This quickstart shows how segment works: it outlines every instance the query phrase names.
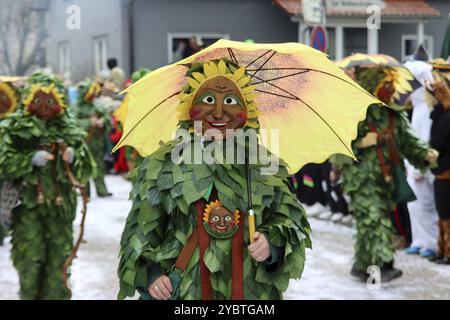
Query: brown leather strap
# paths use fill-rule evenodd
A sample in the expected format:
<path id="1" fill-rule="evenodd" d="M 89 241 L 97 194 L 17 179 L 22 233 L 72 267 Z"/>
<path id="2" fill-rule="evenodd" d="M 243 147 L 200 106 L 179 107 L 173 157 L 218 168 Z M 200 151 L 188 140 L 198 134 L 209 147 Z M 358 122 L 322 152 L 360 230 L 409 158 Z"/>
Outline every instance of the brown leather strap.
<path id="1" fill-rule="evenodd" d="M 202 300 L 212 300 L 213 292 L 210 280 L 210 273 L 207 267 L 204 262 L 204 257 L 206 249 L 209 247 L 210 241 L 209 235 L 206 231 L 202 226 L 203 222 L 203 211 L 205 207 L 206 203 L 203 199 L 201 199 L 195 202 L 195 206 L 197 213 L 197 227 L 198 239 L 200 250 L 200 270 L 201 280 L 202 296 Z"/>
<path id="2" fill-rule="evenodd" d="M 388 128 L 377 130 L 376 126 L 372 123 L 369 123 L 369 127 L 371 131 L 378 134 L 378 140 L 379 142 L 377 146 L 377 157 L 379 161 L 381 170 L 386 182 L 389 182 L 392 177 L 391 173 L 391 169 L 386 160 L 383 154 L 382 146 L 381 145 L 381 141 L 385 141 L 388 148 L 389 158 L 390 162 L 394 165 L 399 165 L 400 163 L 394 140 L 394 117 L 392 112 L 389 112 L 388 117 L 389 117 L 388 124 Z"/>
<path id="3" fill-rule="evenodd" d="M 185 271 L 196 248 L 197 248 L 198 242 L 198 235 L 196 227 L 195 229 L 194 227 L 193 231 L 186 244 L 182 249 L 179 256 L 176 261 L 175 266 L 177 268 L 183 270 L 181 271 Z"/>
<path id="4" fill-rule="evenodd" d="M 436 178 L 439 180 L 450 180 L 450 170 L 447 170 L 440 174 L 436 175 Z"/>
<path id="5" fill-rule="evenodd" d="M 85 143 L 89 144 L 91 141 L 93 137 L 95 129 L 92 125 L 91 127 L 89 127 L 86 139 L 85 138 Z"/>
<path id="6" fill-rule="evenodd" d="M 243 213 L 241 213 L 240 222 L 239 220 L 238 230 L 234 236 L 232 242 L 232 300 L 244 300 L 244 293 L 243 284 L 244 280 L 243 278 L 244 268 L 243 264 L 244 258 L 244 227 L 243 223 L 244 219 Z"/>
<path id="7" fill-rule="evenodd" d="M 380 144 L 378 142 L 378 145 L 376 147 L 377 156 L 380 166 L 382 173 L 386 181 L 389 176 L 390 176 L 389 172 L 389 168 L 387 164 L 383 155 L 382 149 Z M 381 133 L 380 131 L 379 133 L 376 127 L 373 123 L 369 123 L 369 127 L 371 131 L 378 134 L 379 141 L 381 137 L 380 135 Z"/>

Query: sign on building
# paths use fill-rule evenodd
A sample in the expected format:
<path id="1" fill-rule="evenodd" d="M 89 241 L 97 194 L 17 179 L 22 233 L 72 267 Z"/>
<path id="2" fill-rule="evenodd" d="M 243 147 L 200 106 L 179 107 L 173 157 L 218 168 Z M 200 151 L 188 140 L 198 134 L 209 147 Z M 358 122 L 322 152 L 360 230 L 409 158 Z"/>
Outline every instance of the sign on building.
<path id="1" fill-rule="evenodd" d="M 325 20 L 325 18 L 323 2 L 322 0 L 302 0 L 302 10 L 304 22 L 308 25 L 321 25 L 325 24 L 324 18 Z"/>
<path id="2" fill-rule="evenodd" d="M 377 6 L 381 8 L 382 10 L 386 5 L 386 4 L 384 0 L 326 0 L 326 7 L 329 9 L 336 9 L 353 10 L 358 11 L 365 10 L 370 6 Z"/>

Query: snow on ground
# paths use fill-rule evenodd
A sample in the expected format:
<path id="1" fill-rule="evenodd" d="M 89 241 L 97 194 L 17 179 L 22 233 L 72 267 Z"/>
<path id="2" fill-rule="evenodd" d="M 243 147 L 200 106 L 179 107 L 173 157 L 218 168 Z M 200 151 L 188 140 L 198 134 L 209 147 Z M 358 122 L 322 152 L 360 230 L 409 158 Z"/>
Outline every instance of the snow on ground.
<path id="1" fill-rule="evenodd" d="M 347 227 L 327 222 L 311 219 L 313 234 L 313 250 L 308 250 L 306 267 L 301 280 L 291 282 L 289 288 L 285 294 L 285 299 L 450 299 L 450 267 L 435 265 L 419 257 L 406 255 L 403 251 L 397 253 L 397 266 L 404 271 L 404 277 L 387 284 L 382 284 L 380 289 L 369 288 L 364 284 L 353 279 L 349 274 L 351 266 L 353 250 L 353 230 Z M 108 198 L 93 198 L 89 205 L 85 231 L 85 242 L 81 245 L 77 259 L 73 262 L 71 283 L 74 299 L 116 299 L 118 290 L 117 266 L 120 237 L 131 204 L 128 200 L 130 184 L 119 176 L 108 176 L 106 182 L 115 196 Z M 18 299 L 18 276 L 9 258 L 10 244 L 0 247 L 0 299 Z M 80 216 L 75 223 L 75 238 L 78 234 L 78 227 Z"/>

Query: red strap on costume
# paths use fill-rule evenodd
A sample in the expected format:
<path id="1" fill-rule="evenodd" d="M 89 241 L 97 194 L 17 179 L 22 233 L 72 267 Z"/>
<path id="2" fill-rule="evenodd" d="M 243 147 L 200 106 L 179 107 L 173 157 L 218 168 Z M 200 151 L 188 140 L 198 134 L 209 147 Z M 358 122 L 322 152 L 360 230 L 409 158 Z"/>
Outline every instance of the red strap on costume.
<path id="1" fill-rule="evenodd" d="M 197 213 L 197 226 L 198 237 L 200 252 L 200 270 L 201 282 L 202 296 L 202 300 L 212 300 L 213 292 L 210 280 L 210 273 L 204 262 L 204 255 L 206 250 L 209 246 L 210 240 L 209 236 L 205 229 L 202 227 L 203 223 L 203 212 L 206 202 L 202 199 L 195 202 L 195 206 Z"/>
<path id="2" fill-rule="evenodd" d="M 243 300 L 244 298 L 243 282 L 244 282 L 243 276 L 244 270 L 243 262 L 244 258 L 244 227 L 243 223 L 244 219 L 242 212 L 241 215 L 237 231 L 233 238 L 232 243 L 232 300 Z"/>

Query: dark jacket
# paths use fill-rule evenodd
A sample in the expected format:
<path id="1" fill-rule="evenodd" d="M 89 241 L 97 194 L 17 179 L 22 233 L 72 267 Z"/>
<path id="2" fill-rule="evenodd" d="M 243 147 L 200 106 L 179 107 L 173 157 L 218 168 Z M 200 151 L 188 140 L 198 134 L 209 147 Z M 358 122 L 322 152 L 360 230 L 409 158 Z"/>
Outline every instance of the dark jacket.
<path id="1" fill-rule="evenodd" d="M 450 169 L 450 110 L 445 110 L 442 105 L 438 104 L 435 108 L 431 114 L 431 118 L 433 121 L 431 132 L 431 136 L 430 143 L 432 147 L 437 150 L 440 154 L 438 161 L 438 167 L 432 170 L 434 174 L 440 174 Z"/>

